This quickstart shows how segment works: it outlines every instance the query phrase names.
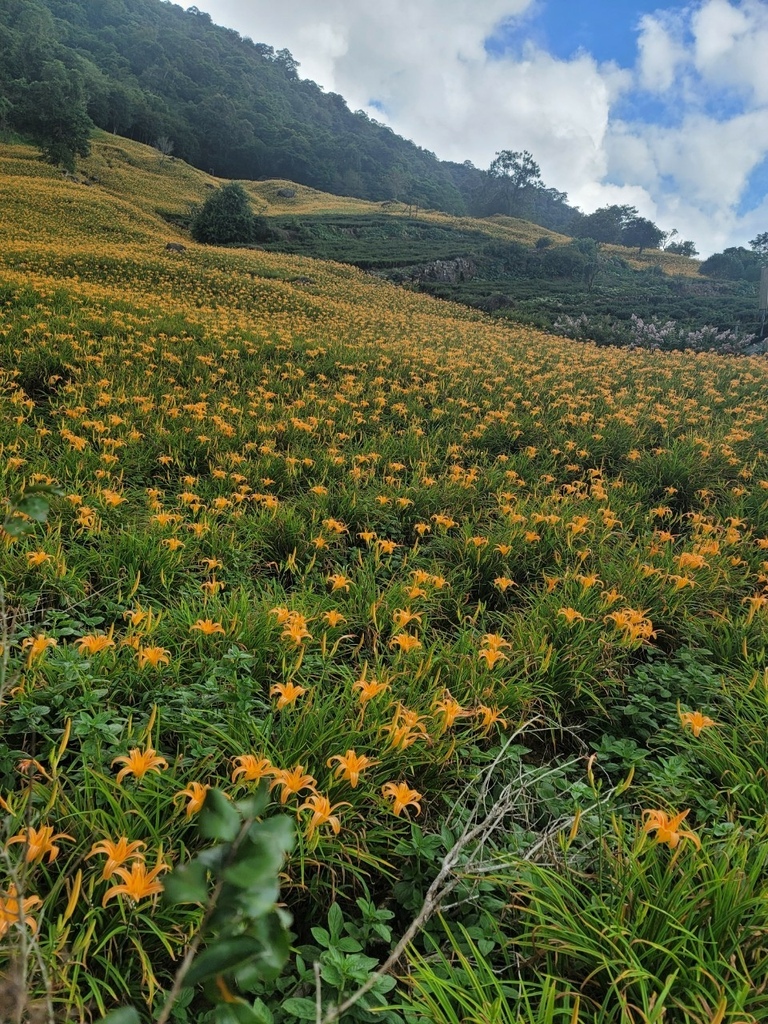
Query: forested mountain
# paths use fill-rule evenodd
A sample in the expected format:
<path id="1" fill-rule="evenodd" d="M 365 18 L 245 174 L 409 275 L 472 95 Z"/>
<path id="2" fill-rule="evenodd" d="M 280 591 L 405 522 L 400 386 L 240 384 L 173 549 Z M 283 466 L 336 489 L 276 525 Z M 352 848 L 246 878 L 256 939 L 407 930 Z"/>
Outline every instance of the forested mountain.
<path id="1" fill-rule="evenodd" d="M 163 149 L 217 176 L 243 179 L 286 178 L 335 194 L 378 200 L 397 199 L 458 214 L 514 213 L 556 230 L 567 230 L 575 215 L 564 193 L 546 187 L 538 175 L 524 175 L 510 186 L 508 169 L 499 176 L 466 164 L 444 162 L 358 111 L 350 111 L 343 98 L 299 77 L 291 52 L 242 37 L 235 31 L 214 25 L 208 13 L 158 0 L 3 0 L 0 11 L 0 131 L 10 128 L 46 140 L 51 159 L 61 159 L 66 135 L 73 155 L 86 146 L 88 119 L 101 128 Z"/>

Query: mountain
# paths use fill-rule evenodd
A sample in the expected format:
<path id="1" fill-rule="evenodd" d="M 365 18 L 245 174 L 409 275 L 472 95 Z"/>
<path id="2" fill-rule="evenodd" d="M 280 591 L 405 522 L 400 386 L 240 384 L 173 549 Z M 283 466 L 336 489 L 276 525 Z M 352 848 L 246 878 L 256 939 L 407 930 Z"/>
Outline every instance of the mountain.
<path id="1" fill-rule="evenodd" d="M 359 111 L 351 112 L 344 99 L 298 76 L 298 65 L 289 51 L 241 37 L 236 31 L 215 25 L 207 13 L 158 0 L 5 0 L 0 10 L 0 127 L 39 134 L 42 112 L 66 105 L 68 112 L 76 108 L 102 129 L 159 147 L 214 175 L 235 179 L 286 178 L 328 192 L 380 201 L 395 199 L 456 214 L 513 212 L 556 230 L 564 230 L 575 215 L 564 194 L 537 182 L 519 191 L 514 211 L 506 208 L 508 196 L 488 174 L 470 164 L 444 162 Z"/>

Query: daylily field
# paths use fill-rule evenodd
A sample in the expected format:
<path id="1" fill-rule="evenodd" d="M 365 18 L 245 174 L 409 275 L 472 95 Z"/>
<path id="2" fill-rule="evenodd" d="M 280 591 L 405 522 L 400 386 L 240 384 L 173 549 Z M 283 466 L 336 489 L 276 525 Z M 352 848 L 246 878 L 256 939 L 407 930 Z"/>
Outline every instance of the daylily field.
<path id="1" fill-rule="evenodd" d="M 327 1016 L 385 963 L 437 878 L 441 903 L 344 1021 L 738 1024 L 768 1020 L 768 664 L 768 366 L 763 359 L 606 349 L 503 326 L 469 310 L 397 289 L 349 267 L 248 250 L 164 246 L 181 237 L 162 217 L 206 196 L 206 175 L 104 134 L 83 166 L 97 183 L 67 181 L 23 147 L 0 147 L 0 489 L 6 506 L 0 553 L 3 600 L 0 690 L 0 1020 L 94 1021 L 118 1007 L 135 1007 L 141 1021 L 287 1023 Z M 216 901 L 216 844 L 236 844 L 227 815 L 242 816 L 275 861 L 257 899 L 216 918 L 206 897 L 183 899 L 168 881 L 204 851 L 202 884 Z M 204 977 L 167 997 L 190 944 L 223 951 Z"/>

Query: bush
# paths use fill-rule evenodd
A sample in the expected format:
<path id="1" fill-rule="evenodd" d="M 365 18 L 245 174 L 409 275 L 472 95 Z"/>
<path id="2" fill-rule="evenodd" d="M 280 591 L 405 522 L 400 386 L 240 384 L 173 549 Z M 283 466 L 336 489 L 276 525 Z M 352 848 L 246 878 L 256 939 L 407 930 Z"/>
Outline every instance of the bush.
<path id="1" fill-rule="evenodd" d="M 267 239 L 270 234 L 264 218 L 256 216 L 251 212 L 249 198 L 243 187 L 238 182 L 231 182 L 212 193 L 205 202 L 191 223 L 191 234 L 195 241 L 213 245 L 246 244 Z"/>

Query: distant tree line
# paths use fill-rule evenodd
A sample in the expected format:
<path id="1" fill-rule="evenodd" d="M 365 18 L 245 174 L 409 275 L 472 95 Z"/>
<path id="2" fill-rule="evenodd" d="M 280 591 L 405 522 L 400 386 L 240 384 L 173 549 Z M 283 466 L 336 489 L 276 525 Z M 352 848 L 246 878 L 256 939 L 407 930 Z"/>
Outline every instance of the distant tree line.
<path id="1" fill-rule="evenodd" d="M 702 262 L 700 271 L 707 276 L 723 280 L 736 281 L 756 282 L 760 280 L 762 268 L 768 264 L 768 231 L 759 235 L 749 243 L 750 249 L 741 246 L 729 247 L 718 253 L 712 255 Z"/>

